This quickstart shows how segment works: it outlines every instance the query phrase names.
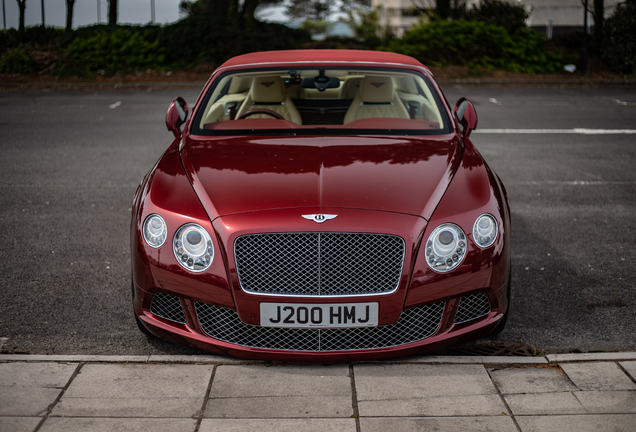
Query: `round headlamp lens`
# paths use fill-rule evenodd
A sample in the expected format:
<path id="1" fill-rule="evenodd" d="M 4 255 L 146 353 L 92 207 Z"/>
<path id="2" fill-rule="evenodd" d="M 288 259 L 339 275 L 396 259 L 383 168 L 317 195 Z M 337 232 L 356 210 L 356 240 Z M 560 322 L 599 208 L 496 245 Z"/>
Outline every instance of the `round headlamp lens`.
<path id="1" fill-rule="evenodd" d="M 214 255 L 214 247 L 210 236 L 204 228 L 196 224 L 186 224 L 179 228 L 175 234 L 173 244 L 173 250 L 179 264 L 188 270 L 195 272 L 199 272 L 205 270 L 211 265 Z"/>
<path id="2" fill-rule="evenodd" d="M 143 234 L 144 238 L 148 245 L 154 248 L 158 248 L 163 245 L 166 239 L 167 235 L 167 229 L 166 225 L 164 221 L 159 215 L 155 214 L 151 214 L 145 219 L 143 226 Z"/>
<path id="3" fill-rule="evenodd" d="M 448 272 L 460 265 L 464 258 L 466 253 L 466 237 L 462 229 L 457 225 L 450 223 L 446 223 L 435 228 L 428 238 L 426 245 L 426 251 L 427 263 L 432 270 L 439 272 Z"/>
<path id="4" fill-rule="evenodd" d="M 473 239 L 480 248 L 486 248 L 492 245 L 496 240 L 498 232 L 498 227 L 496 219 L 491 214 L 483 214 L 477 218 L 473 227 Z"/>

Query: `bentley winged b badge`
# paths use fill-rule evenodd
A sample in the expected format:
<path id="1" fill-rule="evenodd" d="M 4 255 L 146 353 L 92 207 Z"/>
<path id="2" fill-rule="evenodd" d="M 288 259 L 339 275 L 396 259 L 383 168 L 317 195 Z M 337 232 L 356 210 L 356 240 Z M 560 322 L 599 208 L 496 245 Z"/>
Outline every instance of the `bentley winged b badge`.
<path id="1" fill-rule="evenodd" d="M 325 221 L 333 219 L 337 217 L 337 215 L 331 214 L 310 214 L 306 215 L 302 215 L 303 218 L 314 221 L 314 222 L 321 223 L 325 222 Z"/>

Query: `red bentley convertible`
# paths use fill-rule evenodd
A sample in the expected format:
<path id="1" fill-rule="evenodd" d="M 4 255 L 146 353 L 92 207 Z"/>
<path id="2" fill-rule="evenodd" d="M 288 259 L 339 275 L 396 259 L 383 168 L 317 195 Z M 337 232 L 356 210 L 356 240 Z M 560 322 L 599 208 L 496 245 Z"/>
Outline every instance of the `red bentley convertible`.
<path id="1" fill-rule="evenodd" d="M 131 238 L 134 312 L 141 331 L 172 341 L 213 352 L 245 358 L 302 361 L 340 361 L 390 358 L 429 352 L 503 330 L 510 296 L 510 214 L 505 190 L 498 176 L 490 169 L 468 138 L 478 123 L 473 104 L 462 98 L 452 110 L 428 69 L 415 59 L 398 54 L 367 51 L 321 50 L 252 53 L 231 59 L 213 73 L 190 113 L 183 98 L 173 101 L 165 121 L 176 138 L 138 187 L 132 210 Z"/>

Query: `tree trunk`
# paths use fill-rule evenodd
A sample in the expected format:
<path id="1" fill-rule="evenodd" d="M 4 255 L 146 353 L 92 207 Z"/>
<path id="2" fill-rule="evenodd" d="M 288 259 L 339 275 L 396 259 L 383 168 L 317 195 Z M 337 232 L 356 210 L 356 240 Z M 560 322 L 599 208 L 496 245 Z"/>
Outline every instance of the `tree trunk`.
<path id="1" fill-rule="evenodd" d="M 594 26 L 595 46 L 596 56 L 600 58 L 603 44 L 604 22 L 604 0 L 594 0 L 593 3 L 594 5 L 593 10 Z"/>
<path id="2" fill-rule="evenodd" d="M 118 15 L 118 0 L 109 0 L 109 15 L 108 22 L 109 26 L 115 26 L 117 25 Z"/>
<path id="3" fill-rule="evenodd" d="M 26 0 L 17 0 L 17 1 L 19 8 L 19 33 L 23 33 L 25 29 L 25 18 Z"/>
<path id="4" fill-rule="evenodd" d="M 73 19 L 73 12 L 75 0 L 66 0 L 66 31 L 68 32 L 72 31 Z"/>
<path id="5" fill-rule="evenodd" d="M 258 0 L 245 0 L 243 8 L 243 13 L 245 29 L 249 31 L 253 30 L 255 25 L 255 11 L 258 4 Z"/>

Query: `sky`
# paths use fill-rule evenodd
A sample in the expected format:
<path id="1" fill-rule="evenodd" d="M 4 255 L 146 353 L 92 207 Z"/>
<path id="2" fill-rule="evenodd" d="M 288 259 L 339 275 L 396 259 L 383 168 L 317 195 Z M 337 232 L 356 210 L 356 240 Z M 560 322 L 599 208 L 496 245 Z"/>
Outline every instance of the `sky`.
<path id="1" fill-rule="evenodd" d="M 76 0 L 74 10 L 73 27 L 76 28 L 94 24 L 98 22 L 98 4 L 101 12 L 100 16 L 102 24 L 108 22 L 108 0 Z M 151 20 L 151 0 L 119 0 L 118 23 L 123 24 L 148 24 Z M 155 6 L 155 23 L 160 24 L 166 24 L 174 22 L 181 18 L 178 6 L 181 0 L 154 0 Z M 65 27 L 66 13 L 65 0 L 44 0 L 45 22 L 47 26 Z M 26 0 L 25 22 L 26 26 L 42 25 L 42 0 Z M 4 10 L 6 14 L 6 28 L 17 28 L 19 24 L 19 12 L 17 0 L 1 0 L 4 4 Z M 275 11 L 264 11 L 259 15 L 269 21 L 276 20 L 285 20 L 280 10 Z"/>

